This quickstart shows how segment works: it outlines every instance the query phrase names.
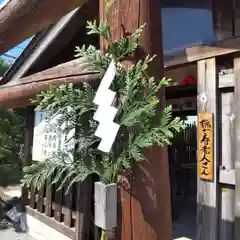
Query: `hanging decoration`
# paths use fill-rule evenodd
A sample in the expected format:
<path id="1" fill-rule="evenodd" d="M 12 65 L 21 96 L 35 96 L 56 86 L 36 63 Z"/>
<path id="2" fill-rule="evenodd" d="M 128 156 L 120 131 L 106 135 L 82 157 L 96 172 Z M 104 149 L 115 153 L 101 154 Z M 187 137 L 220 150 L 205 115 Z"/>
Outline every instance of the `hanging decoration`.
<path id="1" fill-rule="evenodd" d="M 179 82 L 179 86 L 188 85 L 196 85 L 197 83 L 197 81 L 194 77 L 190 76 L 186 76 L 184 79 Z"/>
<path id="2" fill-rule="evenodd" d="M 112 82 L 116 74 L 116 63 L 112 60 L 101 82 L 93 102 L 99 106 L 93 118 L 100 123 L 95 133 L 96 136 L 102 139 L 98 147 L 98 149 L 104 152 L 108 153 L 110 151 L 115 139 L 120 126 L 113 122 L 115 117 L 117 113 L 117 108 L 111 106 L 115 97 L 116 93 L 109 89 Z"/>

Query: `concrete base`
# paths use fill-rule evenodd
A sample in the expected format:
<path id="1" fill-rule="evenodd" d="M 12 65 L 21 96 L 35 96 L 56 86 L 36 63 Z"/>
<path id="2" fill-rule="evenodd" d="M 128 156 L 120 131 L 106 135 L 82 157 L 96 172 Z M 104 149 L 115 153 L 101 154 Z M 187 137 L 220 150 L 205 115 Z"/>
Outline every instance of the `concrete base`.
<path id="1" fill-rule="evenodd" d="M 31 236 L 36 240 L 52 240 L 56 239 L 59 240 L 72 240 L 59 232 L 51 228 L 45 224 L 41 222 L 35 218 L 27 214 L 27 221 L 29 233 L 30 237 Z"/>

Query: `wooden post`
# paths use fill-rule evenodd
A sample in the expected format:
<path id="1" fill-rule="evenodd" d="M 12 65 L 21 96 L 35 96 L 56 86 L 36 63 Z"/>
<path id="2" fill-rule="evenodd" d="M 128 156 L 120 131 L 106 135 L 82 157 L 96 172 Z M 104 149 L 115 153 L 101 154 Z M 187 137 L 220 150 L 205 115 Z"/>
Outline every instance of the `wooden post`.
<path id="1" fill-rule="evenodd" d="M 76 218 L 75 235 L 75 239 L 78 240 L 86 240 L 90 239 L 91 219 L 92 221 L 91 210 L 91 206 L 92 202 L 91 199 L 93 190 L 92 187 L 92 178 L 90 177 L 82 183 L 77 183 L 76 186 Z"/>
<path id="2" fill-rule="evenodd" d="M 25 121 L 26 125 L 25 132 L 24 147 L 23 166 L 26 166 L 31 165 L 32 161 L 32 152 L 33 138 L 34 120 L 34 108 L 32 107 L 27 107 L 25 110 Z M 26 205 L 28 202 L 28 189 L 24 188 L 22 188 L 22 196 L 24 205 Z"/>
<path id="3" fill-rule="evenodd" d="M 132 169 L 132 173 L 127 182 L 124 182 L 125 187 L 121 187 L 120 193 L 121 203 L 121 208 L 118 213 L 118 218 L 122 219 L 120 223 L 121 229 L 117 234 L 117 239 L 130 240 L 146 239 L 157 240 L 168 240 L 172 239 L 171 213 L 170 204 L 170 191 L 168 157 L 167 148 L 155 148 L 146 151 L 146 160 L 144 163 L 137 165 Z M 133 32 L 142 24 L 147 23 L 140 41 L 140 49 L 133 60 L 134 62 L 148 54 L 152 55 L 156 54 L 157 57 L 150 67 L 149 73 L 159 79 L 163 77 L 162 29 L 161 22 L 161 5 L 159 0 L 117 0 L 111 11 L 110 22 L 112 30 L 112 35 L 114 40 L 118 40 L 124 33 L 128 34 Z M 104 1 L 100 0 L 100 20 L 104 20 Z M 161 93 L 161 98 L 164 106 L 165 101 L 165 89 Z M 101 49 L 104 50 L 104 42 L 101 40 Z"/>
<path id="4" fill-rule="evenodd" d="M 235 135 L 234 136 L 234 154 L 235 164 L 236 176 L 235 197 L 235 240 L 239 239 L 240 235 L 240 183 L 240 146 L 240 117 L 240 110 L 238 106 L 238 105 L 237 104 L 236 111 L 235 116 L 234 131 Z M 236 104 L 240 103 L 240 58 L 234 60 L 235 70 L 235 100 Z"/>
<path id="5" fill-rule="evenodd" d="M 50 186 L 51 181 L 49 179 L 46 184 L 46 200 L 45 213 L 48 217 L 52 217 L 52 209 L 53 193 L 53 188 L 51 184 Z"/>
<path id="6" fill-rule="evenodd" d="M 231 74 L 230 70 L 228 74 L 219 74 L 219 79 L 220 107 L 219 109 L 221 121 L 220 134 L 219 139 L 220 137 L 220 159 L 221 165 L 219 173 L 220 193 L 220 202 L 221 210 L 220 208 L 219 230 L 219 240 L 223 240 L 227 239 L 230 240 L 234 239 L 234 215 L 235 185 L 235 179 L 234 146 L 234 116 L 235 106 L 234 89 L 235 75 L 237 76 L 239 64 L 239 58 L 234 61 L 234 70 L 235 74 Z M 226 61 L 225 65 L 232 65 L 232 58 L 224 60 Z"/>
<path id="7" fill-rule="evenodd" d="M 223 92 L 221 95 L 221 110 L 222 114 L 221 119 L 222 117 L 221 125 L 221 138 L 220 136 L 221 142 L 221 159 L 222 171 L 226 171 L 230 172 L 235 168 L 234 164 L 233 151 L 233 124 L 231 119 L 233 100 L 234 102 L 234 92 Z M 222 184 L 220 191 L 221 197 L 221 212 L 220 231 L 219 240 L 223 240 L 227 239 L 229 240 L 233 240 L 234 232 L 234 187 L 229 184 Z"/>
<path id="8" fill-rule="evenodd" d="M 43 213 L 44 211 L 44 189 L 45 191 L 44 187 L 38 191 L 37 207 L 38 212 Z"/>
<path id="9" fill-rule="evenodd" d="M 198 113 L 209 112 L 213 114 L 213 129 L 214 127 L 213 137 L 214 145 L 212 155 L 213 153 L 213 180 L 203 180 L 198 177 L 198 188 L 197 199 L 198 203 L 197 226 L 197 240 L 214 240 L 218 239 L 218 206 L 217 202 L 218 194 L 218 171 L 217 173 L 218 167 L 218 122 L 219 122 L 217 110 L 217 91 L 216 64 L 215 58 L 211 58 L 213 59 L 202 60 L 197 63 L 198 71 Z M 198 148 L 200 147 L 198 144 Z"/>
<path id="10" fill-rule="evenodd" d="M 55 189 L 55 194 L 54 203 L 55 201 L 54 217 L 56 221 L 61 222 L 62 220 L 62 215 L 61 217 L 62 210 L 63 196 L 63 192 L 62 190 L 56 191 Z"/>
<path id="11" fill-rule="evenodd" d="M 72 186 L 69 191 L 64 197 L 65 201 L 63 202 L 66 204 L 64 204 L 66 208 L 66 211 L 64 217 L 64 224 L 69 227 L 73 226 L 72 225 L 72 216 L 73 200 L 73 195 Z"/>

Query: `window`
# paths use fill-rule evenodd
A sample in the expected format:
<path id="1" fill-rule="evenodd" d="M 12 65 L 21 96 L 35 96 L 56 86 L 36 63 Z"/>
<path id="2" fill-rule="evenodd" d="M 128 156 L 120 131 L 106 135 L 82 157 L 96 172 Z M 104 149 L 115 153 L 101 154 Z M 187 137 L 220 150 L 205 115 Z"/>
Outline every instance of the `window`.
<path id="1" fill-rule="evenodd" d="M 162 11 L 162 16 L 163 46 L 165 54 L 172 52 L 181 50 L 187 47 L 210 43 L 214 41 L 213 19 L 212 12 L 212 0 L 163 0 Z"/>

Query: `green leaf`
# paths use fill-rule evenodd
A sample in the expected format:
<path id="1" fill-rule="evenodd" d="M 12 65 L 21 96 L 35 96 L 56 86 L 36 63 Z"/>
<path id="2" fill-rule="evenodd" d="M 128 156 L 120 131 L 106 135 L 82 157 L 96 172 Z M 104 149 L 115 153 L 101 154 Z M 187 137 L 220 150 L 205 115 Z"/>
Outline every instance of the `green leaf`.
<path id="1" fill-rule="evenodd" d="M 144 161 L 144 149 L 156 145 L 162 147 L 171 144 L 176 133 L 182 131 L 185 127 L 184 122 L 177 118 L 173 118 L 171 105 L 160 110 L 159 97 L 159 89 L 168 85 L 169 80 L 163 78 L 160 82 L 148 74 L 149 64 L 154 60 L 155 56 L 147 56 L 130 67 L 125 67 L 125 60 L 137 50 L 140 37 L 145 25 L 140 26 L 133 34 L 124 36 L 118 41 L 112 38 L 110 27 L 108 20 L 98 23 L 94 21 L 87 21 L 87 28 L 88 34 L 94 34 L 105 39 L 108 45 L 104 54 L 94 46 L 75 47 L 75 57 L 80 57 L 84 68 L 94 73 L 100 73 L 103 77 L 113 58 L 116 62 L 117 72 L 110 89 L 116 93 L 115 98 L 112 104 L 118 109 L 114 122 L 120 125 L 119 130 L 110 153 L 104 153 L 98 150 L 100 139 L 95 136 L 99 123 L 92 119 L 98 107 L 93 103 L 99 83 L 83 84 L 77 87 L 72 84 L 68 84 L 60 86 L 52 86 L 47 90 L 37 94 L 34 103 L 38 104 L 35 111 L 48 111 L 50 118 L 58 116 L 56 123 L 50 124 L 50 128 L 55 129 L 60 133 L 68 135 L 72 131 L 76 131 L 74 136 L 64 140 L 64 144 L 74 139 L 74 145 L 69 151 L 59 152 L 43 162 L 24 168 L 24 176 L 22 182 L 26 187 L 42 188 L 49 179 L 60 189 L 69 190 L 73 184 L 85 181 L 89 175 L 96 174 L 102 182 L 107 184 L 117 181 L 118 175 L 131 168 L 136 162 Z M 12 142 L 6 133 L 0 140 L 0 146 L 3 141 L 7 147 Z M 115 0 L 108 0 L 105 5 L 107 14 Z M 12 121 L 9 121 L 3 128 L 8 132 L 11 128 Z M 70 159 L 68 154 L 72 154 L 74 160 Z M 105 134 L 110 134 L 107 128 Z M 11 151 L 6 150 L 6 154 Z"/>
<path id="2" fill-rule="evenodd" d="M 163 78 L 159 83 L 160 86 L 168 86 L 169 84 L 169 80 L 168 80 L 165 78 Z"/>

